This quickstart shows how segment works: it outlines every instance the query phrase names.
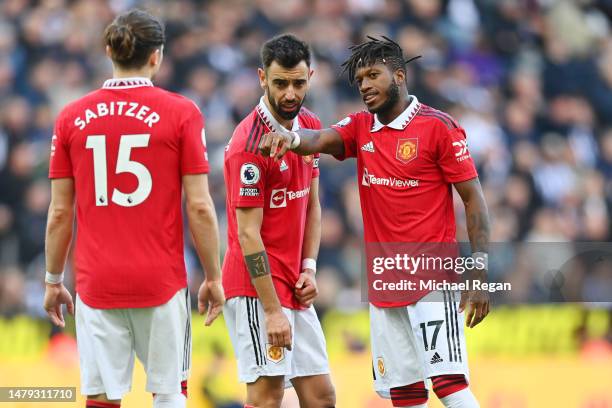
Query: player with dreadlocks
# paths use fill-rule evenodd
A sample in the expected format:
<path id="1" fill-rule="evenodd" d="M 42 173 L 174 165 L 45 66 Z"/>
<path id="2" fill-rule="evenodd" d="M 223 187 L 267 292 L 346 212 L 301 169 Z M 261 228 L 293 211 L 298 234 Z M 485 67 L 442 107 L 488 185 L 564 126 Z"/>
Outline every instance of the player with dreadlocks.
<path id="1" fill-rule="evenodd" d="M 356 158 L 366 251 L 374 381 L 376 391 L 382 396 L 391 399 L 395 407 L 426 407 L 428 392 L 425 383 L 431 381 L 433 391 L 446 407 L 479 407 L 478 403 L 468 386 L 468 370 L 463 320 L 470 329 L 481 322 L 489 312 L 489 296 L 479 286 L 486 281 L 489 238 L 488 212 L 475 166 L 468 150 L 465 131 L 449 115 L 419 102 L 416 96 L 409 94 L 406 85 L 406 63 L 400 46 L 386 36 L 381 39 L 369 37 L 364 43 L 351 47 L 352 55 L 343 65 L 351 83 L 356 85 L 368 110 L 352 114 L 328 129 L 288 131 L 266 134 L 259 145 L 262 152 L 278 159 L 289 150 L 301 155 L 328 153 L 340 160 L 352 157 Z M 463 286 L 437 286 L 422 266 L 400 276 L 414 279 L 399 291 L 389 279 L 405 268 L 394 263 L 396 257 L 388 255 L 393 247 L 387 243 L 400 243 L 404 249 L 411 244 L 457 245 L 452 186 L 457 190 L 464 204 L 472 255 L 464 261 L 475 266 L 463 275 L 468 278 Z M 386 257 L 373 259 L 367 248 L 381 248 Z"/>

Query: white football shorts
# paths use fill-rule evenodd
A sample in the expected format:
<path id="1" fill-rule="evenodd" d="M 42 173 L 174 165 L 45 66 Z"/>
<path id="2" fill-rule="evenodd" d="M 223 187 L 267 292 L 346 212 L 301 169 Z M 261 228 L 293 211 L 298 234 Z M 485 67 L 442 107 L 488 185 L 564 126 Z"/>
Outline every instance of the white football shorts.
<path id="1" fill-rule="evenodd" d="M 463 374 L 469 382 L 469 375 L 464 330 L 464 312 L 458 313 L 459 292 L 432 292 L 414 304 L 402 307 L 386 308 L 379 308 L 370 304 L 371 343 L 373 364 L 374 388 L 381 397 L 390 399 L 390 389 L 423 381 L 434 376 L 450 374 Z"/>
<path id="2" fill-rule="evenodd" d="M 181 382 L 187 379 L 191 362 L 191 312 L 188 289 L 180 289 L 167 303 L 160 306 L 145 308 L 99 309 L 89 307 L 76 295 L 76 323 L 77 341 L 80 363 L 81 395 L 105 394 L 109 400 L 118 400 L 131 390 L 135 354 L 146 369 L 146 391 L 159 394 L 181 393 Z"/>
<path id="3" fill-rule="evenodd" d="M 329 366 L 324 335 L 314 307 L 303 310 L 294 310 L 283 307 L 283 311 L 287 317 L 292 328 L 292 351 L 268 344 L 263 307 L 257 298 L 247 297 L 234 297 L 227 301 L 224 308 L 224 317 L 230 336 L 237 360 L 239 381 L 243 383 L 253 383 L 261 376 L 285 376 L 285 387 L 291 387 L 290 379 L 298 377 L 329 374 Z"/>

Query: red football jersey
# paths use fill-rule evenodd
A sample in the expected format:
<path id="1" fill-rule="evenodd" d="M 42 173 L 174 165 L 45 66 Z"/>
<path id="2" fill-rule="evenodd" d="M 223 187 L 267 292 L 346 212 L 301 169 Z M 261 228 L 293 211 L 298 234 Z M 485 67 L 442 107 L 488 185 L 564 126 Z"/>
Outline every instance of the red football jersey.
<path id="1" fill-rule="evenodd" d="M 279 162 L 258 153 L 258 144 L 263 134 L 278 129 L 279 125 L 267 108 L 262 99 L 258 105 L 236 128 L 226 148 L 224 172 L 227 194 L 226 203 L 228 223 L 228 245 L 223 264 L 223 284 L 227 299 L 238 296 L 258 297 L 244 260 L 237 233 L 236 208 L 263 207 L 263 220 L 260 233 L 268 256 L 274 285 L 281 304 L 285 307 L 295 309 L 303 308 L 295 298 L 294 287 L 301 271 L 302 250 L 310 188 L 312 179 L 318 176 L 318 156 L 310 156 L 302 157 L 290 152 Z M 313 114 L 303 107 L 298 116 L 294 121 L 293 130 L 301 128 L 320 129 L 320 120 Z"/>
<path id="2" fill-rule="evenodd" d="M 454 243 L 456 231 L 452 191 L 452 184 L 477 177 L 477 171 L 468 150 L 465 132 L 449 115 L 422 104 L 413 96 L 410 104 L 404 112 L 386 126 L 380 123 L 375 115 L 365 111 L 350 115 L 332 127 L 342 136 L 344 143 L 344 155 L 336 158 L 342 160 L 349 157 L 357 157 L 357 172 L 366 246 L 370 243 Z M 372 303 L 381 307 L 398 306 L 413 303 L 428 292 L 415 291 L 415 298 L 410 302 L 392 303 Z"/>
<path id="3" fill-rule="evenodd" d="M 107 80 L 103 87 L 68 105 L 57 118 L 52 144 L 49 178 L 74 178 L 76 194 L 77 237 L 75 250 L 76 290 L 86 305 L 97 308 L 151 307 L 165 303 L 180 289 L 186 287 L 186 273 L 184 261 L 181 200 L 182 194 L 181 175 L 208 173 L 203 116 L 195 104 L 188 99 L 153 86 L 150 80 L 145 78 Z"/>

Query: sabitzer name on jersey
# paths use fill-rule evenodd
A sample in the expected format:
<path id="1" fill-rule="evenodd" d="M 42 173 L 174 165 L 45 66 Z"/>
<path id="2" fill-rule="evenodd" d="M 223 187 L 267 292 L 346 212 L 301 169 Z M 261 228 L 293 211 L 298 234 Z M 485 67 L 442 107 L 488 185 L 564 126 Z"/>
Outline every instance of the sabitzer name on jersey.
<path id="1" fill-rule="evenodd" d="M 109 116 L 121 116 L 132 117 L 142 121 L 150 128 L 160 120 L 160 116 L 158 113 L 151 111 L 150 107 L 135 102 L 121 101 L 99 102 L 95 107 L 86 109 L 82 116 L 77 117 L 74 121 L 75 126 L 82 130 L 94 119 Z"/>

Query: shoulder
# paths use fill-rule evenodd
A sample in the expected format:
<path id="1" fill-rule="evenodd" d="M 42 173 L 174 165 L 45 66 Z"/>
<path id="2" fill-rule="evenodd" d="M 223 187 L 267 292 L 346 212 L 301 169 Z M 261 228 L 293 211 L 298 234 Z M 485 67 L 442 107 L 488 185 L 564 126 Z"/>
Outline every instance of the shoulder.
<path id="1" fill-rule="evenodd" d="M 299 113 L 299 117 L 300 121 L 304 124 L 304 127 L 312 129 L 321 129 L 321 122 L 318 116 L 314 113 L 305 107 L 302 107 Z"/>
<path id="2" fill-rule="evenodd" d="M 159 97 L 165 99 L 167 103 L 171 103 L 173 107 L 175 107 L 177 112 L 182 112 L 183 115 L 189 115 L 196 114 L 203 115 L 196 103 L 190 99 L 184 96 L 177 93 L 166 90 L 158 87 L 154 87 L 154 92 L 159 93 Z"/>
<path id="3" fill-rule="evenodd" d="M 103 99 L 99 88 L 81 97 L 68 103 L 61 109 L 56 118 L 56 125 L 61 126 L 68 122 L 72 122 L 78 117 L 83 115 L 84 111 L 93 107 Z"/>
<path id="4" fill-rule="evenodd" d="M 447 113 L 424 104 L 422 104 L 416 117 L 423 121 L 429 125 L 443 130 L 452 131 L 461 127 L 456 120 L 452 116 Z"/>
<path id="5" fill-rule="evenodd" d="M 80 112 L 82 110 L 87 108 L 100 101 L 102 97 L 100 89 L 96 89 L 77 99 L 72 101 L 65 105 L 63 109 L 58 113 L 58 118 L 64 118 L 76 112 Z"/>
<path id="6" fill-rule="evenodd" d="M 255 145 L 259 135 L 263 132 L 265 127 L 259 116 L 253 111 L 243 119 L 235 128 L 228 146 L 228 155 L 249 152 L 257 154 L 257 147 Z"/>
<path id="7" fill-rule="evenodd" d="M 332 126 L 337 128 L 341 128 L 345 127 L 349 125 L 356 126 L 364 126 L 369 129 L 372 125 L 374 116 L 366 110 L 355 112 L 350 114 L 342 119 Z"/>

